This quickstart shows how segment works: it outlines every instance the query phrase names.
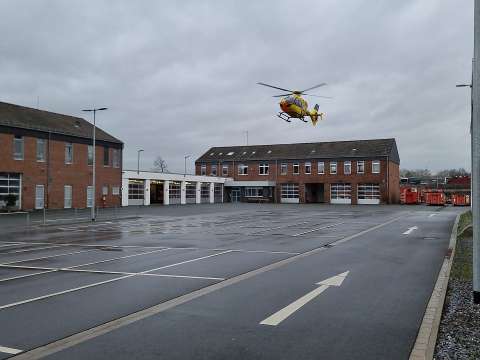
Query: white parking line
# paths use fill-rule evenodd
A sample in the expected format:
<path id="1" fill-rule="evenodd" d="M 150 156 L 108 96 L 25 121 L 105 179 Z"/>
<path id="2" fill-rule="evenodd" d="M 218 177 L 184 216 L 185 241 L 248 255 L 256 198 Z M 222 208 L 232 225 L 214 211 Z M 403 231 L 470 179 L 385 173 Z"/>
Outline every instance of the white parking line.
<path id="1" fill-rule="evenodd" d="M 19 260 L 10 262 L 2 263 L 3 265 L 7 265 L 24 262 L 39 260 L 51 258 L 56 257 L 81 253 L 94 251 L 94 249 L 90 249 L 86 250 L 82 250 L 74 252 L 66 253 L 41 257 L 26 259 Z"/>
<path id="2" fill-rule="evenodd" d="M 318 228 L 312 229 L 307 231 L 292 235 L 291 236 L 295 237 L 300 236 L 314 232 L 324 229 L 337 226 L 343 224 L 344 224 L 344 222 L 340 222 L 338 223 L 332 224 Z"/>
<path id="3" fill-rule="evenodd" d="M 22 350 L 17 349 L 8 347 L 0 346 L 0 352 L 3 353 L 11 354 L 13 355 L 18 354 L 22 352 Z"/>
<path id="4" fill-rule="evenodd" d="M 155 271 L 172 267 L 184 264 L 209 258 L 221 255 L 232 252 L 232 250 L 228 250 L 222 252 L 206 256 L 198 258 L 196 258 L 184 261 L 181 262 L 168 265 L 153 269 L 146 271 L 140 272 L 143 273 L 147 273 Z"/>
<path id="5" fill-rule="evenodd" d="M 4 282 L 19 279 L 34 276 L 50 273 L 58 271 L 59 270 L 53 270 L 41 271 L 37 273 L 23 275 L 11 277 L 9 278 L 0 279 L 0 282 Z"/>
<path id="6" fill-rule="evenodd" d="M 52 246 L 50 246 L 35 248 L 25 249 L 12 251 L 10 252 L 1 253 L 1 255 L 7 255 L 19 253 L 35 251 L 42 250 L 51 249 L 60 247 L 62 246 L 56 245 Z"/>

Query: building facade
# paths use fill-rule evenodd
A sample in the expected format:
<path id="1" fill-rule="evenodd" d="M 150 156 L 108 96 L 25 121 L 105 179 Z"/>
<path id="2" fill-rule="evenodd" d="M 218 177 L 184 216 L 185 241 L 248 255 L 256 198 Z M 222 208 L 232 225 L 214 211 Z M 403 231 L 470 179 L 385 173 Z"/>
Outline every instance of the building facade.
<path id="1" fill-rule="evenodd" d="M 196 160 L 196 174 L 204 176 L 221 176 L 233 178 L 225 182 L 225 193 L 226 201 L 276 202 L 289 203 L 373 204 L 390 203 L 398 203 L 400 194 L 399 189 L 399 168 L 400 160 L 395 139 L 376 139 L 370 140 L 287 144 L 216 147 L 210 149 Z"/>
<path id="2" fill-rule="evenodd" d="M 93 192 L 92 181 L 93 159 L 92 133 L 93 127 L 89 122 L 81 118 L 44 111 L 6 103 L 0 102 L 0 144 L 2 148 L 0 155 L 0 208 L 19 209 L 25 210 L 40 209 L 84 208 L 92 206 Z M 96 160 L 96 206 L 102 207 L 121 206 L 121 183 L 123 143 L 97 127 L 95 152 Z"/>

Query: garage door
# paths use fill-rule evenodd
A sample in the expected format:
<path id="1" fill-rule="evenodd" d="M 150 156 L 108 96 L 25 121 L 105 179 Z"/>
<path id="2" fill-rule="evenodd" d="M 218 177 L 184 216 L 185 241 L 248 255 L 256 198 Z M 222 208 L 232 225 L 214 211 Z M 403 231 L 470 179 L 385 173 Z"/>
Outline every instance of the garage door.
<path id="1" fill-rule="evenodd" d="M 380 191 L 379 184 L 369 183 L 365 183 L 367 184 L 359 184 L 358 187 L 358 204 L 380 204 Z"/>
<path id="2" fill-rule="evenodd" d="M 336 184 L 331 184 L 330 189 L 330 203 L 333 204 L 351 204 L 351 185 L 349 184 L 342 183 L 338 183 Z"/>

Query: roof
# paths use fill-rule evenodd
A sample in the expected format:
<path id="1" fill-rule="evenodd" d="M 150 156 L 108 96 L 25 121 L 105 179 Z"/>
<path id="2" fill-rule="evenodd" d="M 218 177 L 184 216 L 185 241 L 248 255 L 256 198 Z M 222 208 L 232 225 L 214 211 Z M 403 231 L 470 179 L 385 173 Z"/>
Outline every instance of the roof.
<path id="1" fill-rule="evenodd" d="M 45 111 L 8 103 L 0 102 L 0 126 L 4 126 L 58 134 L 89 139 L 92 138 L 92 133 L 93 125 L 89 122 L 82 118 Z M 122 142 L 96 126 L 96 139 L 103 141 L 122 144 Z"/>
<path id="2" fill-rule="evenodd" d="M 215 147 L 211 148 L 196 160 L 197 162 L 238 161 L 273 160 L 317 159 L 358 158 L 364 158 L 387 157 L 393 162 L 399 164 L 400 160 L 395 139 L 392 138 L 388 139 L 379 139 L 305 143 L 281 144 L 261 145 L 239 146 Z"/>

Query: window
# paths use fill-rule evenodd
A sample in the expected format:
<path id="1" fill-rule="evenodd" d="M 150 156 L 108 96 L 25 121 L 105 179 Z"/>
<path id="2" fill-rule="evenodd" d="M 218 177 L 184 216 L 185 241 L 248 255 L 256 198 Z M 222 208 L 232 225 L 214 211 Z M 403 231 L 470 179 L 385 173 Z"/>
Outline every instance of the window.
<path id="1" fill-rule="evenodd" d="M 330 162 L 330 174 L 336 174 L 337 172 L 337 163 L 335 162 Z"/>
<path id="2" fill-rule="evenodd" d="M 68 209 L 72 208 L 72 194 L 73 194 L 71 185 L 65 185 L 64 188 L 64 208 Z"/>
<path id="3" fill-rule="evenodd" d="M 37 139 L 36 150 L 36 158 L 37 162 L 44 162 L 46 157 L 46 140 L 44 139 Z"/>
<path id="4" fill-rule="evenodd" d="M 347 183 L 348 184 L 342 183 L 333 183 L 335 184 L 331 184 L 330 195 L 331 199 L 331 203 L 343 204 L 347 204 L 351 203 L 351 185 Z"/>
<path id="5" fill-rule="evenodd" d="M 238 165 L 238 175 L 248 175 L 248 165 L 243 164 L 239 164 L 241 165 Z"/>
<path id="6" fill-rule="evenodd" d="M 112 149 L 112 166 L 115 168 L 120 168 L 120 161 L 121 153 L 120 149 Z"/>
<path id="7" fill-rule="evenodd" d="M 300 166 L 299 163 L 294 163 L 293 166 L 293 173 L 294 175 L 298 175 L 299 173 Z"/>
<path id="8" fill-rule="evenodd" d="M 299 188 L 298 184 L 282 184 L 281 187 L 281 198 L 284 199 L 298 199 L 299 197 Z"/>
<path id="9" fill-rule="evenodd" d="M 118 186 L 112 186 L 112 195 L 118 196 L 120 193 L 120 187 Z"/>
<path id="10" fill-rule="evenodd" d="M 91 208 L 93 205 L 93 186 L 88 186 L 87 189 L 87 208 Z"/>
<path id="11" fill-rule="evenodd" d="M 103 165 L 105 166 L 109 166 L 110 164 L 109 153 L 109 149 L 108 147 L 104 147 L 104 148 Z"/>
<path id="12" fill-rule="evenodd" d="M 88 145 L 87 152 L 87 159 L 88 165 L 93 165 L 93 147 L 92 145 Z"/>
<path id="13" fill-rule="evenodd" d="M 206 165 L 202 164 L 204 165 L 201 165 L 200 170 L 200 174 L 201 176 L 205 176 L 206 174 Z"/>
<path id="14" fill-rule="evenodd" d="M 14 160 L 23 160 L 24 158 L 24 140 L 22 136 L 15 136 L 14 139 L 13 145 L 14 147 L 13 152 L 13 156 Z"/>
<path id="15" fill-rule="evenodd" d="M 0 206 L 5 205 L 8 195 L 13 195 L 16 199 L 16 206 L 19 206 L 20 204 L 21 175 L 16 173 L 0 173 Z"/>
<path id="16" fill-rule="evenodd" d="M 228 165 L 223 165 L 222 168 L 222 176 L 228 176 Z"/>
<path id="17" fill-rule="evenodd" d="M 246 187 L 245 190 L 245 197 L 263 197 L 263 188 L 261 187 Z"/>
<path id="18" fill-rule="evenodd" d="M 107 196 L 108 194 L 108 185 L 103 185 L 102 190 L 102 195 Z"/>
<path id="19" fill-rule="evenodd" d="M 262 175 L 268 175 L 269 173 L 269 164 L 267 163 L 260 163 L 259 168 L 259 174 Z"/>
<path id="20" fill-rule="evenodd" d="M 311 174 L 311 162 L 305 162 L 305 174 Z"/>
<path id="21" fill-rule="evenodd" d="M 380 161 L 372 161 L 372 173 L 378 174 L 379 172 L 380 174 Z"/>
<path id="22" fill-rule="evenodd" d="M 364 161 L 357 161 L 357 174 L 364 174 L 365 170 L 365 166 Z"/>
<path id="23" fill-rule="evenodd" d="M 65 146 L 65 163 L 68 164 L 72 164 L 73 162 L 73 144 L 71 143 L 66 143 Z"/>
<path id="24" fill-rule="evenodd" d="M 318 162 L 318 172 L 317 170 L 318 174 L 324 174 L 325 169 L 325 165 L 324 162 Z"/>
<path id="25" fill-rule="evenodd" d="M 211 175 L 213 176 L 217 176 L 217 165 L 211 165 Z"/>
<path id="26" fill-rule="evenodd" d="M 344 164 L 344 174 L 347 175 L 351 174 L 351 162 L 349 161 L 345 161 Z"/>
<path id="27" fill-rule="evenodd" d="M 281 166 L 281 175 L 287 175 L 288 171 L 288 164 L 286 163 L 282 163 Z"/>
<path id="28" fill-rule="evenodd" d="M 379 200 L 380 198 L 380 189 L 379 184 L 369 183 L 365 184 L 359 184 L 358 187 L 358 199 L 361 200 Z"/>

